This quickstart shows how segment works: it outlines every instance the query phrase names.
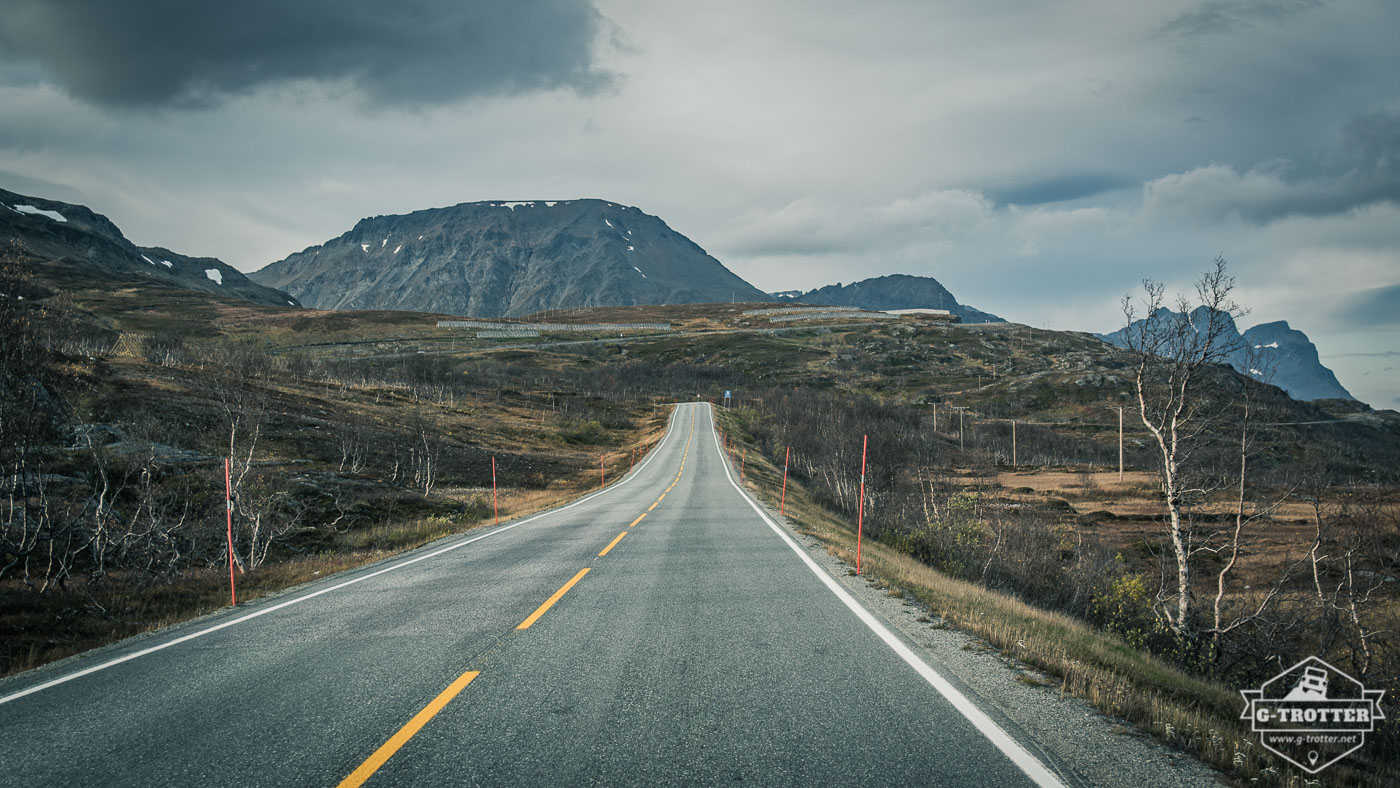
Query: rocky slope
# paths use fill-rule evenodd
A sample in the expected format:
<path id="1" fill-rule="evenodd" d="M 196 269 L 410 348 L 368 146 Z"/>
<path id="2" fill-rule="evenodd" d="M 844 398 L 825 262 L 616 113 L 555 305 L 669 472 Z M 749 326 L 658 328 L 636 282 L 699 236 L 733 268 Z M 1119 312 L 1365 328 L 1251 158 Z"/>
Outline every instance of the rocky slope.
<path id="1" fill-rule="evenodd" d="M 1231 318 L 1225 317 L 1227 324 L 1223 339 L 1236 348 L 1230 359 L 1231 365 L 1238 371 L 1276 385 L 1295 399 L 1305 401 L 1328 399 L 1354 400 L 1353 396 L 1341 385 L 1331 370 L 1321 364 L 1317 349 L 1304 333 L 1293 329 L 1284 321 L 1261 324 L 1240 333 Z M 1121 348 L 1126 346 L 1125 337 L 1130 328 L 1125 328 L 1099 337 Z M 1181 314 L 1162 308 L 1152 315 L 1151 320 L 1176 319 Z M 1191 317 L 1193 324 L 1203 325 L 1206 321 L 1205 307 L 1198 307 Z M 1138 327 L 1143 321 L 1137 321 L 1132 327 Z"/>
<path id="2" fill-rule="evenodd" d="M 594 199 L 566 201 L 476 202 L 400 215 L 369 217 L 341 236 L 278 261 L 252 274 L 256 281 L 288 291 L 308 305 L 326 309 L 396 309 L 478 316 L 519 316 L 556 308 L 666 304 L 768 301 L 768 297 L 731 272 L 692 241 L 637 208 Z"/>
<path id="3" fill-rule="evenodd" d="M 1244 332 L 1242 338 L 1246 350 L 1252 350 L 1264 364 L 1259 374 L 1272 374 L 1272 382 L 1284 389 L 1296 399 L 1307 401 L 1322 399 L 1354 399 L 1352 395 L 1342 386 L 1330 369 L 1321 364 L 1317 348 L 1303 332 L 1291 328 L 1286 321 L 1278 321 L 1254 326 Z M 1236 368 L 1245 362 L 1241 358 Z"/>
<path id="4" fill-rule="evenodd" d="M 265 305 L 298 306 L 297 302 L 285 293 L 256 283 L 218 259 L 189 257 L 161 247 L 139 247 L 130 242 L 112 221 L 84 206 L 24 195 L 0 189 L 0 243 L 18 242 L 27 254 L 42 261 L 48 275 L 70 282 L 79 281 L 89 285 L 116 287 L 157 283 L 234 297 Z"/>
<path id="5" fill-rule="evenodd" d="M 868 279 L 843 286 L 839 283 L 794 295 L 792 290 L 772 295 L 780 300 L 806 304 L 833 306 L 852 306 L 874 310 L 917 309 L 922 308 L 947 309 L 965 323 L 1005 322 L 1002 318 L 959 303 L 951 293 L 934 278 L 899 274 Z"/>

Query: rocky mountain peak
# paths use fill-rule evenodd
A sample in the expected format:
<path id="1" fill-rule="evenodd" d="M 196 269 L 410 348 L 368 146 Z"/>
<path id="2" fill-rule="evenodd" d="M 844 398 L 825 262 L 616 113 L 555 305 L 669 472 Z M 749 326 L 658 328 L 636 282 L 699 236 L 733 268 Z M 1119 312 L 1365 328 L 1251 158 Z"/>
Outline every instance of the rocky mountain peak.
<path id="1" fill-rule="evenodd" d="M 330 309 L 397 309 L 477 316 L 519 316 L 548 309 L 649 304 L 767 301 L 767 297 L 727 269 L 695 243 L 670 228 L 664 221 L 639 209 L 599 199 L 549 201 L 482 201 L 359 220 L 347 233 L 268 266 L 252 275 L 255 280 L 289 291 L 309 305 Z"/>

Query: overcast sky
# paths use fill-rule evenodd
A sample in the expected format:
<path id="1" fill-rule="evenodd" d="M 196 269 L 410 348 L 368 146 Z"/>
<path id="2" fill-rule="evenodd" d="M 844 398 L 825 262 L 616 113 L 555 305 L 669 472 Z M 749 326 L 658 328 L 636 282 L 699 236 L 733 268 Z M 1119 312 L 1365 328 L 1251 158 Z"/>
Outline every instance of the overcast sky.
<path id="1" fill-rule="evenodd" d="M 1182 290 L 1221 253 L 1231 262 L 1248 325 L 1282 319 L 1309 334 L 1346 387 L 1376 407 L 1400 407 L 1400 5 L 1391 0 L 1165 0 L 1160 2 L 972 0 L 930 2 L 547 0 L 464 1 L 260 0 L 215 4 L 172 0 L 5 0 L 0 21 L 0 187 L 87 205 L 113 219 L 135 243 L 218 257 L 247 272 L 340 234 L 362 217 L 485 199 L 606 198 L 658 215 L 762 290 L 803 289 L 894 272 L 935 276 L 963 302 L 1026 324 L 1100 332 L 1120 327 L 1119 298 L 1149 275 Z"/>

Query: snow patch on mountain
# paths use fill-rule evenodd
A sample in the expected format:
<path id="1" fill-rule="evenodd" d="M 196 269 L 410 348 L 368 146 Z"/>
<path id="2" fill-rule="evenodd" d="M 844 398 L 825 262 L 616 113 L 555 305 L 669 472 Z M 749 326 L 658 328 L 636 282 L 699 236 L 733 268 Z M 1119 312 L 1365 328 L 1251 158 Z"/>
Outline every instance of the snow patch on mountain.
<path id="1" fill-rule="evenodd" d="M 63 215 L 56 211 L 42 209 L 29 205 L 20 204 L 22 205 L 15 205 L 12 209 L 19 213 L 42 216 L 60 222 L 67 222 L 67 220 Z"/>

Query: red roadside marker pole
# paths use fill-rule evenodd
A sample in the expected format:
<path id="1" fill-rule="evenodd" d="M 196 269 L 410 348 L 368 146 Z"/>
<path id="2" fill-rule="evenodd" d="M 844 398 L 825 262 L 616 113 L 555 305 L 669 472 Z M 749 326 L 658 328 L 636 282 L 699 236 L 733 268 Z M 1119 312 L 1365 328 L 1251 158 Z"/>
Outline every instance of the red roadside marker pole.
<path id="1" fill-rule="evenodd" d="M 741 485 L 744 481 L 744 471 L 746 463 L 746 447 L 745 447 L 742 454 L 741 461 Z"/>
<path id="2" fill-rule="evenodd" d="M 868 442 L 868 435 L 863 436 L 862 461 L 858 515 L 858 534 L 856 560 L 856 572 L 858 576 L 861 571 L 861 539 L 863 528 L 863 505 L 865 494 L 866 461 Z"/>
<path id="3" fill-rule="evenodd" d="M 231 602 L 231 606 L 236 606 L 236 593 L 234 575 L 234 560 L 232 531 L 231 526 L 233 506 L 231 498 L 231 485 L 230 458 L 225 458 L 226 504 L 227 526 L 227 541 Z"/>
<path id="4" fill-rule="evenodd" d="M 496 459 L 493 455 L 492 460 L 493 503 L 493 510 L 495 518 L 495 524 L 499 526 L 499 514 L 497 492 L 497 482 Z"/>
<path id="5" fill-rule="evenodd" d="M 790 446 L 786 448 L 782 489 L 782 494 L 780 504 L 780 516 L 783 516 L 785 509 L 785 494 L 788 471 L 788 467 L 790 458 Z"/>

